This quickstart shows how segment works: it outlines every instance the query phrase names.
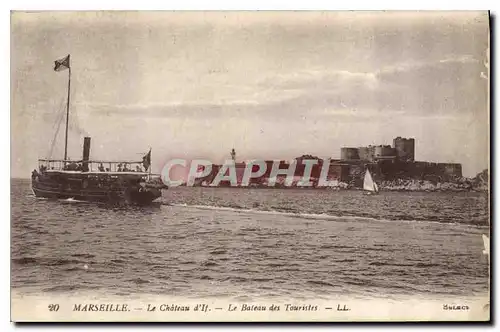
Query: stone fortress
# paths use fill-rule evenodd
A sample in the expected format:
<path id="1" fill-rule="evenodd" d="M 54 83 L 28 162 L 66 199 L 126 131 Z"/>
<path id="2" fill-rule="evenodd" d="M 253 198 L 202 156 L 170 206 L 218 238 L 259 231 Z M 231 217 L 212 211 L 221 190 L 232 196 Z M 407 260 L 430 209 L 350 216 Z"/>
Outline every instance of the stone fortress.
<path id="1" fill-rule="evenodd" d="M 424 161 L 415 161 L 415 138 L 409 138 L 395 137 L 392 145 L 379 145 L 353 148 L 351 147 L 341 147 L 341 159 L 336 162 L 344 166 L 344 170 L 342 180 L 349 182 L 357 178 L 360 173 L 364 173 L 365 167 L 370 169 L 379 180 L 391 181 L 396 179 L 413 180 L 427 180 L 435 182 L 442 182 L 453 181 L 462 177 L 462 168 L 461 164 L 455 163 L 439 163 Z"/>
<path id="2" fill-rule="evenodd" d="M 393 140 L 393 146 L 389 145 L 382 145 L 363 147 L 353 148 L 345 147 L 341 148 L 341 160 L 360 160 L 372 162 L 376 161 L 389 160 L 393 161 L 395 160 L 407 162 L 413 162 L 415 158 L 415 140 L 412 138 L 404 138 L 398 137 Z"/>
<path id="3" fill-rule="evenodd" d="M 415 138 L 409 138 L 395 137 L 392 145 L 379 145 L 363 147 L 341 147 L 341 159 L 329 159 L 328 176 L 328 180 L 336 180 L 341 183 L 347 184 L 350 188 L 361 188 L 366 169 L 369 169 L 376 181 L 429 181 L 433 183 L 453 182 L 462 179 L 462 165 L 455 163 L 439 163 L 424 161 L 415 161 Z M 317 159 L 317 164 L 312 167 L 311 176 L 313 182 L 319 178 L 323 165 L 328 159 L 323 159 L 310 155 L 303 155 L 292 161 L 297 164 L 294 173 L 297 178 L 304 175 L 306 165 L 303 160 Z M 265 173 L 259 178 L 252 178 L 249 184 L 258 186 L 266 183 L 270 176 L 273 160 L 266 160 L 267 168 Z M 231 152 L 231 158 L 235 164 L 238 182 L 239 184 L 247 164 L 236 160 L 236 153 L 234 148 Z M 211 174 L 196 180 L 197 185 L 204 183 L 211 183 L 214 179 L 221 166 L 213 164 Z M 282 159 L 279 163 L 279 169 L 288 169 L 291 162 Z M 220 187 L 229 186 L 228 182 L 221 182 Z"/>

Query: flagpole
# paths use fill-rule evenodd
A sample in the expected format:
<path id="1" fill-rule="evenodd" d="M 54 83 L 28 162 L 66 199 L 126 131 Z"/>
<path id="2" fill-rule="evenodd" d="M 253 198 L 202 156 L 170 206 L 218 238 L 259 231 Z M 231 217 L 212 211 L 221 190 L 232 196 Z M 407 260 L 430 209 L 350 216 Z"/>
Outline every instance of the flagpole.
<path id="1" fill-rule="evenodd" d="M 68 77 L 68 90 L 67 103 L 66 122 L 65 141 L 64 159 L 66 162 L 67 158 L 67 152 L 68 138 L 68 134 L 69 114 L 70 96 L 71 76 L 71 68 L 69 60 L 69 54 L 68 56 L 68 70 L 69 68 Z"/>

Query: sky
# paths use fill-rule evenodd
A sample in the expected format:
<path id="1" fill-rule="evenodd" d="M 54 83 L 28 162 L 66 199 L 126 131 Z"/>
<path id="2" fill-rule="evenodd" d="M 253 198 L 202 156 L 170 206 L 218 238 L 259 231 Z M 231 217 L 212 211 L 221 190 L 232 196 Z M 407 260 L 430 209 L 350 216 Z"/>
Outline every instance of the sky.
<path id="1" fill-rule="evenodd" d="M 11 177 L 29 177 L 39 158 L 62 158 L 64 153 L 64 118 L 69 71 L 54 72 L 54 61 L 71 53 L 71 83 L 68 154 L 71 159 L 81 159 L 83 136 L 92 136 L 91 160 L 141 160 L 151 147 L 153 172 L 159 173 L 166 162 L 174 158 L 205 158 L 217 163 L 229 158 L 233 147 L 239 159 L 290 159 L 306 154 L 327 158 L 340 158 L 340 148 L 392 143 L 396 136 L 416 138 L 416 160 L 422 161 L 462 163 L 464 176 L 473 176 L 489 166 L 488 68 L 489 28 L 487 12 L 332 12 L 14 12 L 11 17 Z"/>

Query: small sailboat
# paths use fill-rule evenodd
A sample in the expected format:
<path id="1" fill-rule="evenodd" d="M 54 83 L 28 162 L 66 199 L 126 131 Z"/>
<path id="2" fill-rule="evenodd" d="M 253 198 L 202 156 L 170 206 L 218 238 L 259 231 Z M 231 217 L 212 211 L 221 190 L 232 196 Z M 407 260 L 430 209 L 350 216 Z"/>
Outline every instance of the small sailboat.
<path id="1" fill-rule="evenodd" d="M 366 192 L 364 193 L 370 195 L 374 194 L 377 194 L 379 191 L 378 187 L 376 183 L 373 179 L 369 170 L 367 169 L 365 173 L 363 185 L 363 190 Z"/>

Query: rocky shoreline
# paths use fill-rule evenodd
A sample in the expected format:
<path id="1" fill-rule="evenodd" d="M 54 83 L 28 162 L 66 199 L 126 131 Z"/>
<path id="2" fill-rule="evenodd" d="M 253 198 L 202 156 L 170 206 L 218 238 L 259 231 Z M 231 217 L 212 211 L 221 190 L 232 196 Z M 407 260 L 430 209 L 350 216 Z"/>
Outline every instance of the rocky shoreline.
<path id="1" fill-rule="evenodd" d="M 404 179 L 398 179 L 390 181 L 382 181 L 377 183 L 381 191 L 395 191 L 426 192 L 463 192 L 467 191 L 482 192 L 489 192 L 489 181 L 488 170 L 484 170 L 473 178 L 458 178 L 453 181 L 443 182 L 438 182 L 426 180 Z M 360 190 L 362 189 L 348 184 L 344 183 L 338 189 L 356 189 Z"/>
<path id="2" fill-rule="evenodd" d="M 412 180 L 410 181 L 406 180 L 401 181 L 400 180 L 396 181 L 383 181 L 379 186 L 381 190 L 388 191 L 423 191 L 440 192 L 444 192 L 471 191 L 477 191 L 484 192 L 488 191 L 488 185 L 483 185 L 477 186 L 470 181 L 450 182 L 434 183 L 430 181 L 422 180 Z"/>
<path id="3" fill-rule="evenodd" d="M 447 182 L 434 184 L 429 181 L 422 181 L 415 180 L 411 181 L 384 181 L 379 184 L 379 191 L 408 192 L 487 192 L 489 190 L 487 186 L 476 186 L 465 183 L 455 183 Z M 277 189 L 290 189 L 313 190 L 331 190 L 346 191 L 350 190 L 355 191 L 361 191 L 362 188 L 341 182 L 337 186 L 323 187 L 311 187 L 289 186 L 283 186 L 277 185 L 272 187 L 265 185 L 252 185 L 243 187 L 239 186 L 232 187 L 232 186 L 201 186 L 199 187 L 214 188 L 250 189 L 266 189 L 270 190 Z"/>

